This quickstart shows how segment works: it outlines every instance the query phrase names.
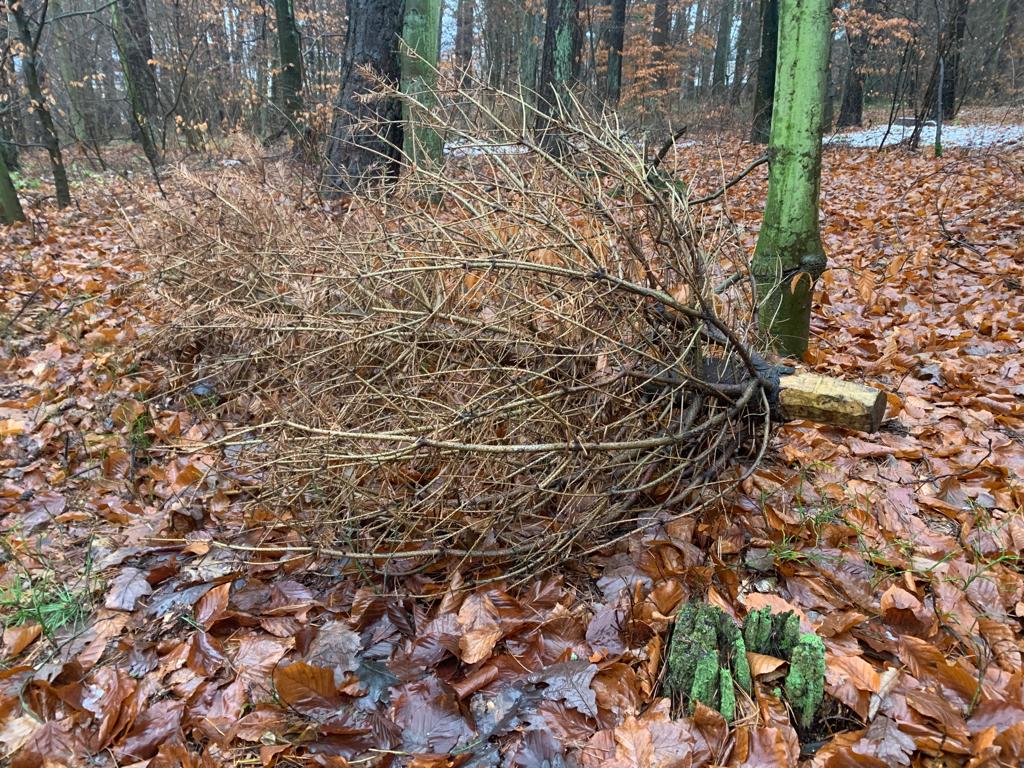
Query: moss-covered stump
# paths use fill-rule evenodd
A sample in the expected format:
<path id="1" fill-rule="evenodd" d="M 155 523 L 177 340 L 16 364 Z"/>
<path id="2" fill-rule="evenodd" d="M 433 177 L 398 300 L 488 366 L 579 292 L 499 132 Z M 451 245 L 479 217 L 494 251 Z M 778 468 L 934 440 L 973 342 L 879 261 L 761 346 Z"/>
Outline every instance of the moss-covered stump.
<path id="1" fill-rule="evenodd" d="M 751 612 L 744 621 L 743 636 L 748 649 L 753 652 L 775 656 L 789 662 L 789 669 L 783 687 L 783 692 L 796 714 L 801 727 L 805 729 L 810 726 L 824 698 L 825 648 L 821 639 L 814 634 L 801 632 L 799 618 L 791 611 L 779 614 L 772 614 L 768 606 Z"/>
<path id="2" fill-rule="evenodd" d="M 802 728 L 809 728 L 822 701 L 824 693 L 825 649 L 822 640 L 812 633 L 801 633 L 799 619 L 791 612 L 772 614 L 768 607 L 753 611 L 747 617 L 741 630 L 729 616 L 715 606 L 701 603 L 688 603 L 679 611 L 669 646 L 664 690 L 677 707 L 685 706 L 691 714 L 698 701 L 717 710 L 730 721 L 736 716 L 736 685 L 748 694 L 752 694 L 752 679 L 746 651 L 779 657 L 790 663 L 783 687 L 783 693 L 793 709 Z"/>
<path id="3" fill-rule="evenodd" d="M 676 704 L 685 704 L 692 713 L 698 701 L 721 712 L 728 719 L 734 719 L 736 703 L 734 685 L 739 685 L 746 693 L 751 693 L 751 680 L 744 639 L 738 627 L 729 616 L 716 607 L 708 604 L 688 603 L 679 611 L 670 644 L 664 690 Z"/>

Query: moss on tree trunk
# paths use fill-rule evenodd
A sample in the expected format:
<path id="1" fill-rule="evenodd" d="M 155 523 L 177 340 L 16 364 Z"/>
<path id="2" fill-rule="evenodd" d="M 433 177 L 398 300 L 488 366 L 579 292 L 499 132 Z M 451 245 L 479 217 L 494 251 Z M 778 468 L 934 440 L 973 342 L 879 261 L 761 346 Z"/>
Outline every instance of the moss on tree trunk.
<path id="1" fill-rule="evenodd" d="M 778 350 L 798 356 L 807 349 L 813 285 L 825 268 L 826 260 L 819 235 L 818 214 L 821 156 L 821 134 L 830 34 L 831 6 L 828 0 L 780 0 L 779 41 L 770 147 L 771 158 L 768 196 L 764 219 L 753 259 L 752 271 L 758 285 L 760 325 Z"/>

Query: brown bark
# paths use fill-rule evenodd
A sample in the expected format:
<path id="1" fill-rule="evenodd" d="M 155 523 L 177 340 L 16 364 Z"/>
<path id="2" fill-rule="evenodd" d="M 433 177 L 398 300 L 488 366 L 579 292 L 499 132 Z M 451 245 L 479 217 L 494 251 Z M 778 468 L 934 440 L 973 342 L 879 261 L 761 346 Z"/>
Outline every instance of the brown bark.
<path id="1" fill-rule="evenodd" d="M 328 168 L 325 174 L 325 190 L 332 195 L 353 190 L 367 182 L 398 177 L 403 140 L 402 111 L 399 99 L 375 94 L 376 84 L 362 72 L 368 66 L 375 76 L 394 87 L 400 83 L 399 41 L 403 23 L 403 0 L 347 0 L 349 22 L 341 76 L 341 87 L 327 149 Z"/>

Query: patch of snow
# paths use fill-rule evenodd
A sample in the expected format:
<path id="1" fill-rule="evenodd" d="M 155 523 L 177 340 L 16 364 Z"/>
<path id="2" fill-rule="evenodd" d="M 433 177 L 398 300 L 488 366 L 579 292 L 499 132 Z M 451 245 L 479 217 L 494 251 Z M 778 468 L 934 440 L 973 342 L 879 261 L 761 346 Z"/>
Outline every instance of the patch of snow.
<path id="1" fill-rule="evenodd" d="M 530 153 L 531 149 L 526 145 L 518 143 L 492 142 L 484 139 L 464 138 L 446 142 L 444 146 L 444 154 L 453 157 L 475 157 L 487 155 L 513 155 Z M 624 144 L 640 149 L 644 147 L 644 142 L 622 134 L 619 138 Z M 699 141 L 683 138 L 674 143 L 676 148 L 683 148 L 697 145 Z M 586 142 L 581 140 L 571 142 L 575 148 L 582 151 L 586 151 Z"/>
<path id="2" fill-rule="evenodd" d="M 973 124 L 969 125 L 944 125 L 942 129 L 942 146 L 954 146 L 972 148 L 982 148 L 1024 142 L 1024 125 L 1014 124 Z M 908 125 L 899 123 L 893 125 L 886 136 L 886 129 L 884 125 L 862 130 L 835 135 L 826 143 L 861 148 L 879 148 L 884 138 L 886 146 L 892 146 L 910 138 L 913 131 L 913 122 Z M 922 147 L 931 146 L 935 143 L 935 124 L 928 121 L 922 129 L 920 143 Z"/>
<path id="3" fill-rule="evenodd" d="M 461 139 L 445 143 L 444 153 L 453 157 L 473 157 L 485 155 L 501 155 L 524 154 L 531 150 L 526 146 L 516 143 L 497 143 L 476 139 Z"/>

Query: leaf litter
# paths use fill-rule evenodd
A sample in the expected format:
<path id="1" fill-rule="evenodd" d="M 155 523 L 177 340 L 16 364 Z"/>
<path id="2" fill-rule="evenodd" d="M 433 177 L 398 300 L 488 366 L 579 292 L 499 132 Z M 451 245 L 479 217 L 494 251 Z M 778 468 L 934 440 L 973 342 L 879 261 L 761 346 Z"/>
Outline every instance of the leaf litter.
<path id="1" fill-rule="evenodd" d="M 413 574 L 376 581 L 340 574 L 335 563 L 305 548 L 295 520 L 263 518 L 243 503 L 256 479 L 239 468 L 228 422 L 202 398 L 165 397 L 159 370 L 123 352 L 161 322 L 159 306 L 139 302 L 130 287 L 148 270 L 124 229 L 145 214 L 136 192 L 109 180 L 75 212 L 36 207 L 32 224 L 3 230 L 0 387 L 0 526 L 3 535 L 4 669 L 0 673 L 0 744 L 10 765 L 517 765 L 704 766 L 1018 764 L 1024 759 L 1024 674 L 1021 670 L 1024 432 L 1021 369 L 1024 204 L 1019 147 L 984 152 L 951 150 L 943 160 L 896 151 L 829 148 L 823 174 L 824 239 L 832 264 L 816 296 L 810 368 L 882 386 L 890 393 L 887 429 L 869 437 L 802 422 L 785 426 L 774 442 L 774 457 L 745 481 L 741 494 L 697 519 L 671 520 L 573 568 L 588 576 L 461 588 L 459 575 Z M 735 727 L 705 707 L 675 719 L 661 693 L 661 668 L 672 617 L 683 601 L 705 598 L 738 619 L 759 606 L 792 611 L 827 644 L 827 705 L 813 733 L 801 732 L 777 695 L 781 660 L 752 657 L 756 696 L 739 700 Z M 718 237 L 751 251 L 756 238 L 765 179 L 754 175 L 698 214 L 730 221 Z M 707 162 L 707 147 L 678 147 L 675 165 L 699 191 L 719 186 L 722 172 Z M 722 144 L 720 168 L 747 166 L 757 149 Z M 76 600 L 61 602 L 47 583 L 63 585 Z"/>

